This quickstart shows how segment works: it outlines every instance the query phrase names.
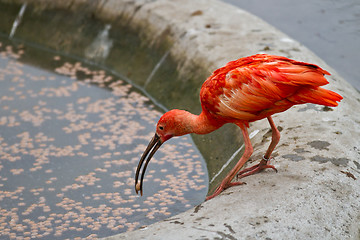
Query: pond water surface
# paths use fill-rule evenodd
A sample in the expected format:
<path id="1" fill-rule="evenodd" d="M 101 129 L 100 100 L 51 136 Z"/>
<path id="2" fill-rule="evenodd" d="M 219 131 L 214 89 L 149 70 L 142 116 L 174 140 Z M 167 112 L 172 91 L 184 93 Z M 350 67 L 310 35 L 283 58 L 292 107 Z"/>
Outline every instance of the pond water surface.
<path id="1" fill-rule="evenodd" d="M 23 238 L 28 239 L 70 239 L 103 237 L 139 228 L 181 212 L 202 202 L 208 190 L 208 179 L 205 163 L 190 137 L 184 137 L 172 139 L 160 149 L 149 165 L 144 182 L 144 197 L 136 195 L 134 189 L 134 174 L 138 161 L 148 142 L 153 135 L 156 123 L 161 114 L 157 107 L 131 85 L 120 78 L 99 68 L 64 56 L 43 51 L 23 44 L 0 39 L 0 229 L 1 239 Z M 28 55 L 41 57 L 43 61 L 37 61 L 36 66 L 32 64 Z M 45 70 L 39 62 L 48 64 Z"/>

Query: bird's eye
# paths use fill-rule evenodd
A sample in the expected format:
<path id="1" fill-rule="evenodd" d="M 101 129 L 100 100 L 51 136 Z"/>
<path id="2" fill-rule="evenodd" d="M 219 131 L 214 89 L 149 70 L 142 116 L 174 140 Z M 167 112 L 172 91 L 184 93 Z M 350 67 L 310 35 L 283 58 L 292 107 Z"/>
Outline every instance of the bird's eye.
<path id="1" fill-rule="evenodd" d="M 159 126 L 159 130 L 163 130 L 165 128 L 163 126 Z"/>

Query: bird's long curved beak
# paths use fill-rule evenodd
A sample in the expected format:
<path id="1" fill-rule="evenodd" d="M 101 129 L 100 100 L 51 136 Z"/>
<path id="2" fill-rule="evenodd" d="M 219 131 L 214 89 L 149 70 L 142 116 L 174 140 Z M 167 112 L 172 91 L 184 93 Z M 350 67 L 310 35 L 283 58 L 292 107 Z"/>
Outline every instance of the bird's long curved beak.
<path id="1" fill-rule="evenodd" d="M 148 145 L 141 158 L 137 167 L 135 178 L 135 190 L 138 195 L 138 191 L 140 191 L 141 197 L 143 193 L 143 180 L 144 176 L 147 166 L 155 152 L 159 149 L 162 144 L 162 142 L 159 136 L 155 133 L 154 137 L 152 139 Z M 143 166 L 143 170 L 141 174 L 140 183 L 138 183 L 139 176 L 141 167 Z M 145 161 L 144 167 L 143 165 L 144 161 Z"/>

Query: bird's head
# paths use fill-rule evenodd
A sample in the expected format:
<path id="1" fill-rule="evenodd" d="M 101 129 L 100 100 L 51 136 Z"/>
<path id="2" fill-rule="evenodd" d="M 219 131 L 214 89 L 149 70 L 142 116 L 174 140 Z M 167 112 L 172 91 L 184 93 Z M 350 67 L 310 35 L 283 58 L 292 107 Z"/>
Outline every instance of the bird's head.
<path id="1" fill-rule="evenodd" d="M 156 134 L 160 137 L 161 142 L 163 143 L 168 140 L 174 136 L 181 136 L 192 132 L 191 125 L 190 123 L 189 125 L 189 120 L 191 120 L 194 115 L 188 112 L 183 110 L 173 109 L 164 114 L 160 119 L 157 124 L 156 130 Z"/>
<path id="2" fill-rule="evenodd" d="M 142 195 L 143 178 L 148 164 L 155 153 L 160 147 L 164 142 L 175 136 L 181 136 L 187 134 L 191 132 L 191 126 L 189 122 L 193 116 L 192 114 L 186 111 L 182 110 L 174 109 L 164 114 L 157 123 L 156 132 L 154 136 L 148 145 L 142 156 L 140 160 L 136 171 L 135 180 L 135 189 L 137 194 L 139 190 L 141 195 Z M 141 168 L 143 168 L 141 175 L 140 182 L 138 182 Z"/>

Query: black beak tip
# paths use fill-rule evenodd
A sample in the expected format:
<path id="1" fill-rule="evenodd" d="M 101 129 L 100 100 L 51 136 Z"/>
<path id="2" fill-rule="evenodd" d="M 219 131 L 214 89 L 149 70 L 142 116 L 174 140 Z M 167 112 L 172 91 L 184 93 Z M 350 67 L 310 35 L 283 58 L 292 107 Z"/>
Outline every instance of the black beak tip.
<path id="1" fill-rule="evenodd" d="M 146 169 L 148 164 L 152 157 L 162 144 L 162 142 L 160 138 L 156 133 L 148 145 L 141 158 L 138 165 L 135 176 L 135 190 L 137 195 L 140 190 L 140 194 L 142 197 L 143 193 L 143 188 L 142 190 L 143 184 L 143 180 Z M 141 172 L 140 182 L 138 182 L 141 168 L 142 168 L 142 174 Z M 143 164 L 145 160 L 145 164 L 143 166 Z"/>

